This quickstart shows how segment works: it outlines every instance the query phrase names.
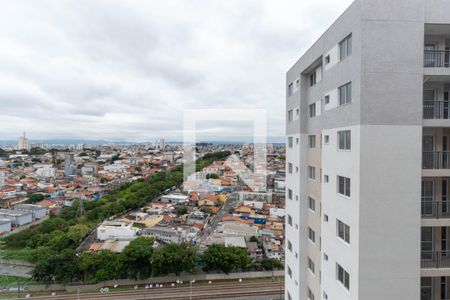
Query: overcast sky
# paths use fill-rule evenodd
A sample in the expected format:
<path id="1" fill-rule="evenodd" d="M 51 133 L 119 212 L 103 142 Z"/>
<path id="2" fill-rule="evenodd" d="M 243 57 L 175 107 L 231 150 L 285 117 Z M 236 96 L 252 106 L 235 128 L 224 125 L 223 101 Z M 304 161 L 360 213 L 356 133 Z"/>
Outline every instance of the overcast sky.
<path id="1" fill-rule="evenodd" d="M 353 0 L 301 0 L 277 1 L 252 0 L 116 1 L 32 1 L 2 1 L 0 12 L 0 139 L 15 139 L 24 131 L 33 139 L 70 138 L 146 141 L 164 137 L 168 140 L 181 140 L 183 111 L 187 109 L 215 108 L 250 109 L 267 109 L 268 137 L 283 137 L 285 125 L 285 73 L 295 62 L 350 4 Z M 216 140 L 224 140 L 223 135 L 235 137 L 248 134 L 253 130 L 249 122 L 232 124 L 208 122 L 202 134 Z"/>

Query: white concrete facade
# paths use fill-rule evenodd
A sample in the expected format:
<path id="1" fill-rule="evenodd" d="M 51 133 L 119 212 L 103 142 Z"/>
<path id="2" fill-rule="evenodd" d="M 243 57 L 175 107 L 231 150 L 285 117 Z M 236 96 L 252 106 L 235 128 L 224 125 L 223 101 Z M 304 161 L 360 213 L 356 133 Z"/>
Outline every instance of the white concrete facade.
<path id="1" fill-rule="evenodd" d="M 286 74 L 286 145 L 286 264 L 285 299 L 394 300 L 403 299 L 437 300 L 450 299 L 450 260 L 448 266 L 446 258 L 450 256 L 450 206 L 449 196 L 450 187 L 450 21 L 450 2 L 441 0 L 356 0 L 293 66 Z M 299 119 L 291 118 L 299 108 Z M 432 191 L 424 192 L 424 181 Z M 298 90 L 288 89 L 299 84 Z"/>

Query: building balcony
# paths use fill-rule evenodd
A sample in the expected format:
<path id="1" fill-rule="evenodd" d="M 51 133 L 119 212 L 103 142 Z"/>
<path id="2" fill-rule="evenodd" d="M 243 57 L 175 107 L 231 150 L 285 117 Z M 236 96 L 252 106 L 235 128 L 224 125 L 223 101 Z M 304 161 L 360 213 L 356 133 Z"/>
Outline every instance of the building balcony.
<path id="1" fill-rule="evenodd" d="M 433 169 L 450 169 L 450 151 L 425 151 L 423 152 L 422 161 L 422 168 L 426 170 Z"/>
<path id="2" fill-rule="evenodd" d="M 423 219 L 450 219 L 450 201 L 426 201 L 422 200 L 421 205 L 421 214 Z"/>
<path id="3" fill-rule="evenodd" d="M 423 118 L 426 119 L 442 119 L 446 120 L 450 119 L 449 109 L 450 105 L 450 102 L 445 100 L 441 101 L 437 100 L 432 100 L 434 101 L 424 101 L 423 104 Z"/>
<path id="4" fill-rule="evenodd" d="M 437 269 L 450 268 L 450 251 L 422 251 L 421 254 L 421 268 L 424 269 Z"/>
<path id="5" fill-rule="evenodd" d="M 424 67 L 427 68 L 449 68 L 450 66 L 450 51 L 448 50 L 425 50 L 424 53 Z"/>

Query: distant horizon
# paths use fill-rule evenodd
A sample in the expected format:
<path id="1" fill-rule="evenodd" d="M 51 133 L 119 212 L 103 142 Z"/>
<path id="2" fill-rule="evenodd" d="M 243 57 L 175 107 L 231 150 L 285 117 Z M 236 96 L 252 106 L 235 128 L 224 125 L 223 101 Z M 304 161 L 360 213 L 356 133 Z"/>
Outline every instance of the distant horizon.
<path id="1" fill-rule="evenodd" d="M 141 140 L 137 141 L 122 139 L 93 139 L 71 138 L 51 138 L 49 139 L 29 139 L 30 144 L 42 143 L 47 144 L 60 144 L 64 145 L 71 144 L 95 144 L 99 145 L 104 144 L 147 144 L 154 143 L 161 139 L 164 139 L 166 144 L 182 144 L 184 139 L 173 139 L 157 138 L 149 140 Z M 197 143 L 227 144 L 238 144 L 253 143 L 253 139 L 249 138 L 225 138 L 223 139 L 202 139 L 197 141 Z M 285 143 L 284 137 L 267 137 L 267 143 L 272 143 L 281 144 Z M 11 139 L 0 139 L 0 145 L 4 146 L 7 145 L 13 145 L 17 143 L 17 140 Z"/>

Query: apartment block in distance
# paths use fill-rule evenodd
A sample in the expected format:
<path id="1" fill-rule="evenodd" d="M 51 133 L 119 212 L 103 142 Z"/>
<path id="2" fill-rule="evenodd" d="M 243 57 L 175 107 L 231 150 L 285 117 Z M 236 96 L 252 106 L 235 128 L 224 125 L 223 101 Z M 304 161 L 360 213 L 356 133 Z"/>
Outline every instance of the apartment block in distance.
<path id="1" fill-rule="evenodd" d="M 287 148 L 286 185 L 286 267 L 285 299 L 334 300 L 425 300 L 450 299 L 450 14 L 450 0 L 356 0 L 288 71 L 286 81 Z"/>

